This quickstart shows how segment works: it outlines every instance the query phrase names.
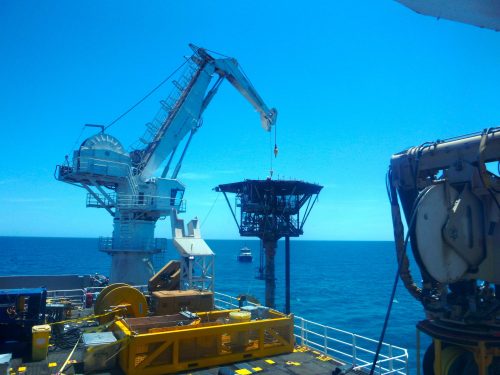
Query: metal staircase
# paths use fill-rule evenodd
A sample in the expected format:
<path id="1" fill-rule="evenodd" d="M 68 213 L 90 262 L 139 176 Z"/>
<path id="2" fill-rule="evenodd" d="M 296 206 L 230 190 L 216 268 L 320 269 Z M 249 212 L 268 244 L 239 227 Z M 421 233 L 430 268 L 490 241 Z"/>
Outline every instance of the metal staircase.
<path id="1" fill-rule="evenodd" d="M 151 122 L 146 123 L 146 130 L 136 143 L 130 147 L 134 150 L 139 150 L 150 144 L 158 134 L 160 129 L 165 123 L 173 110 L 180 106 L 182 102 L 179 100 L 193 78 L 198 68 L 198 64 L 190 57 L 187 62 L 186 67 L 180 79 L 172 81 L 173 86 L 174 86 L 167 99 L 160 101 L 161 106 L 154 118 Z"/>

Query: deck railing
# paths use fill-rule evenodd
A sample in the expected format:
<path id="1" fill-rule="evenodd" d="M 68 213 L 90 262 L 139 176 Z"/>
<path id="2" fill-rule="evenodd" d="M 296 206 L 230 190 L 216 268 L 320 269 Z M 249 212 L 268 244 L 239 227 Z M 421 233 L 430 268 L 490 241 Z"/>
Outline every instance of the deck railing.
<path id="1" fill-rule="evenodd" d="M 105 287 L 88 287 L 84 289 L 78 289 L 56 290 L 47 290 L 47 299 L 53 299 L 60 298 L 65 299 L 71 301 L 74 306 L 78 307 L 82 307 L 85 302 L 86 293 L 90 293 L 97 294 L 101 292 Z M 148 285 L 140 285 L 138 286 L 134 286 L 135 288 L 144 293 L 148 291 Z"/>
<path id="2" fill-rule="evenodd" d="M 370 338 L 311 321 L 295 315 L 294 320 L 294 334 L 296 343 L 316 351 L 320 354 L 332 357 L 355 370 L 359 370 L 368 373 L 371 367 L 378 341 Z M 402 375 L 408 375 L 408 353 L 406 349 L 383 342 L 376 366 L 376 374 L 383 375 L 395 374 Z M 67 298 L 79 307 L 83 305 L 86 292 L 99 293 L 104 287 L 90 287 L 85 289 L 59 290 L 52 290 L 47 292 L 48 298 Z M 220 309 L 230 309 L 239 306 L 238 298 L 215 291 L 214 296 L 215 308 Z M 134 287 L 142 292 L 147 292 L 147 285 L 140 285 Z"/>
<path id="3" fill-rule="evenodd" d="M 368 373 L 372 365 L 378 341 L 356 334 L 311 321 L 295 315 L 294 318 L 294 334 L 296 339 L 296 343 L 315 350 L 324 355 L 333 357 L 356 370 L 360 370 Z M 384 342 L 376 366 L 376 374 L 384 375 L 393 374 L 408 374 L 408 353 L 406 349 L 393 345 Z M 215 304 L 217 308 L 230 308 L 238 306 L 238 299 L 228 295 L 220 293 L 215 293 Z"/>

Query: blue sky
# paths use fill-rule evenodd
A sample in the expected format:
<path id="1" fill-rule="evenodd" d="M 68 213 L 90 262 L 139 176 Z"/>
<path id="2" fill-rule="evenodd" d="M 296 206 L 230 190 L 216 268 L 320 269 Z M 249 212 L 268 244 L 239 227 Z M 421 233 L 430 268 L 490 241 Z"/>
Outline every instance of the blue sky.
<path id="1" fill-rule="evenodd" d="M 278 144 L 281 152 L 274 162 L 275 176 L 300 179 L 325 185 L 305 228 L 304 239 L 363 240 L 392 240 L 392 227 L 384 180 L 391 154 L 424 142 L 482 130 L 498 123 L 500 112 L 500 36 L 495 32 L 416 14 L 393 1 L 219 1 L 105 1 L 23 1 L 5 0 L 0 2 L 0 122 L 3 135 L 0 140 L 0 235 L 109 237 L 112 230 L 111 217 L 102 210 L 85 208 L 85 191 L 54 180 L 53 169 L 73 147 L 84 123 L 109 123 L 175 69 L 190 52 L 188 42 L 237 58 L 267 104 L 278 109 Z M 227 81 L 204 114 L 204 125 L 192 141 L 180 177 L 187 187 L 188 211 L 184 217 L 198 216 L 204 223 L 202 230 L 205 238 L 237 238 L 237 231 L 223 198 L 211 190 L 216 185 L 248 178 L 266 178 L 269 168 L 269 135 L 261 129 L 257 113 Z M 138 139 L 158 108 L 158 101 L 171 91 L 167 84 L 158 93 L 108 131 L 128 146 Z M 164 237 L 170 234 L 168 221 L 158 224 L 157 236 Z"/>

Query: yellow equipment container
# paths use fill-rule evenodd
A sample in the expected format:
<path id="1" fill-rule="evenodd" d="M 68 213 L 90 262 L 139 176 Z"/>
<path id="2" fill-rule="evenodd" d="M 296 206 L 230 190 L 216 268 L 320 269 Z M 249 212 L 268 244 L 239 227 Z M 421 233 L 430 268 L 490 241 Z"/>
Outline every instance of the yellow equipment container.
<path id="1" fill-rule="evenodd" d="M 159 316 L 143 318 L 129 318 L 116 321 L 112 327 L 116 337 L 126 343 L 118 355 L 121 368 L 126 375 L 159 375 L 215 366 L 292 352 L 294 347 L 293 316 L 269 310 L 267 319 L 250 320 L 251 313 L 237 310 L 217 310 L 197 313 L 199 320 L 192 324 L 182 324 L 179 329 L 155 331 L 159 328 L 170 328 L 176 326 L 175 322 L 180 316 Z"/>
<path id="2" fill-rule="evenodd" d="M 38 325 L 32 327 L 32 360 L 37 361 L 46 360 L 48 352 L 49 340 L 51 329 L 50 325 Z"/>

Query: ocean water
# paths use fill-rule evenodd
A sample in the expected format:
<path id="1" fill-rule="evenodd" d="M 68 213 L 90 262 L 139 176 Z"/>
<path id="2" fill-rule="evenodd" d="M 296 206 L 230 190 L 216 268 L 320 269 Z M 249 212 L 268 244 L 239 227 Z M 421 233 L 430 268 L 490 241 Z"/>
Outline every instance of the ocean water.
<path id="1" fill-rule="evenodd" d="M 301 317 L 375 339 L 379 339 L 397 267 L 393 242 L 296 241 L 291 239 L 291 311 Z M 97 250 L 97 239 L 63 238 L 0 237 L 0 253 L 2 257 L 0 264 L 0 275 L 99 273 L 108 275 L 111 257 Z M 258 265 L 259 241 L 206 240 L 216 254 L 215 269 L 215 290 L 232 295 L 251 294 L 264 303 L 264 281 L 254 279 Z M 400 281 L 392 310 L 391 317 L 384 341 L 409 349 L 411 374 L 415 374 L 416 338 L 415 323 L 425 317 L 421 305 L 410 296 Z M 276 304 L 279 309 L 284 308 L 284 241 L 279 241 L 276 259 L 276 273 L 277 279 Z M 238 263 L 235 258 L 243 244 L 250 247 L 254 255 L 254 263 Z M 165 255 L 165 260 L 176 258 L 175 250 L 171 246 Z M 422 347 L 426 347 L 429 342 L 422 334 Z M 413 266 L 416 280 L 418 270 Z"/>

